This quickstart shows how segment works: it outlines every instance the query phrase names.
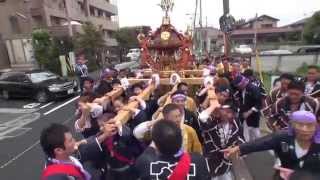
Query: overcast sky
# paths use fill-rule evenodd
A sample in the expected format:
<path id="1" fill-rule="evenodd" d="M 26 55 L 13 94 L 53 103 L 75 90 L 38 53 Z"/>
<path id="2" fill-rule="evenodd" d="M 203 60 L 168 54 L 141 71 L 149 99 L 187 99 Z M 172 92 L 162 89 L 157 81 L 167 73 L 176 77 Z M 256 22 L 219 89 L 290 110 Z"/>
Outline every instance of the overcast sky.
<path id="1" fill-rule="evenodd" d="M 237 19 L 244 18 L 246 19 L 254 17 L 257 12 L 259 15 L 266 14 L 274 17 L 280 19 L 279 25 L 283 25 L 294 22 L 302 18 L 312 15 L 315 11 L 320 10 L 320 0 L 230 0 L 230 13 Z M 120 27 L 142 25 L 149 25 L 154 28 L 160 26 L 163 13 L 160 7 L 156 5 L 159 4 L 161 0 L 117 0 L 119 11 L 119 19 Z M 195 0 L 174 0 L 175 4 L 173 12 L 171 14 L 171 22 L 176 26 L 178 30 L 185 30 L 188 24 L 192 24 L 191 16 L 186 14 L 194 13 L 195 5 Z M 207 18 L 208 26 L 220 27 L 219 26 L 218 18 L 222 15 L 223 9 L 222 0 L 202 0 L 203 4 L 203 25 L 206 26 L 206 16 Z"/>

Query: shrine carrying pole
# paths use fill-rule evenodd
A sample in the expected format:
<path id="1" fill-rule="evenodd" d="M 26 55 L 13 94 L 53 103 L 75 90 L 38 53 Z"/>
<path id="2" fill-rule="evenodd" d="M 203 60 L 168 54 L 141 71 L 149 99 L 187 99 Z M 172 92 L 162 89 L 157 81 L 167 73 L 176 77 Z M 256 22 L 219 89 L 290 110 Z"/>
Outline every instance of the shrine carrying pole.
<path id="1" fill-rule="evenodd" d="M 127 123 L 130 119 L 132 115 L 131 112 L 123 110 L 120 110 L 114 118 L 115 121 L 120 123 L 123 124 Z M 137 96 L 141 98 L 144 100 L 147 100 L 150 96 L 152 92 L 156 89 L 156 87 L 154 83 L 150 83 L 148 87 L 145 89 L 144 89 L 142 93 Z M 138 101 L 131 101 L 133 102 L 129 102 L 126 106 L 130 108 L 138 108 L 139 104 Z"/>

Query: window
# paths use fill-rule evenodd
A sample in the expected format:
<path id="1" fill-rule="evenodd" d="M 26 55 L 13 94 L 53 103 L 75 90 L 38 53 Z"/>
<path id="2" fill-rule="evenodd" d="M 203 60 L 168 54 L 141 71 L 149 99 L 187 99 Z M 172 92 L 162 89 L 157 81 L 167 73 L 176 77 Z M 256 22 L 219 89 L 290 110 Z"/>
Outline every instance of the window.
<path id="1" fill-rule="evenodd" d="M 82 2 L 78 2 L 78 6 L 81 12 L 84 12 L 84 6 Z"/>
<path id="2" fill-rule="evenodd" d="M 27 79 L 25 75 L 20 73 L 5 73 L 1 75 L 0 80 L 14 82 L 22 82 Z"/>
<path id="3" fill-rule="evenodd" d="M 57 26 L 61 25 L 62 18 L 57 17 L 53 16 L 50 17 L 51 23 L 53 26 Z"/>
<path id="4" fill-rule="evenodd" d="M 98 9 L 98 16 L 101 17 L 103 16 L 104 12 L 102 10 Z"/>
<path id="5" fill-rule="evenodd" d="M 273 26 L 273 24 L 261 24 L 261 27 L 264 28 L 272 28 Z"/>
<path id="6" fill-rule="evenodd" d="M 13 33 L 18 33 L 16 34 L 21 33 L 21 29 L 20 25 L 18 21 L 18 18 L 15 16 L 10 16 L 9 19 L 11 27 L 11 29 Z"/>
<path id="7" fill-rule="evenodd" d="M 90 6 L 90 14 L 91 16 L 95 16 L 95 8 L 92 6 Z"/>
<path id="8" fill-rule="evenodd" d="M 50 72 L 40 72 L 36 73 L 32 73 L 28 75 L 31 80 L 33 83 L 37 83 L 48 80 L 52 79 L 56 79 L 57 77 L 56 75 Z"/>

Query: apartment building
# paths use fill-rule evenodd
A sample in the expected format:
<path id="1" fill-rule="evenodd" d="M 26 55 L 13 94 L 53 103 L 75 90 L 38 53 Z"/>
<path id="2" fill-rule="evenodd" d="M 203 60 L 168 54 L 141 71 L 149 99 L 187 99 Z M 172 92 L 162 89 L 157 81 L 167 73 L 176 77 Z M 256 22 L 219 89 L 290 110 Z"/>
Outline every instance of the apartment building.
<path id="1" fill-rule="evenodd" d="M 81 32 L 81 24 L 86 21 L 90 21 L 95 25 L 102 28 L 107 46 L 117 46 L 117 41 L 111 38 L 111 34 L 119 28 L 119 24 L 117 19 L 118 11 L 116 1 L 112 0 L 0 0 L 0 68 L 2 67 L 30 63 L 27 61 L 32 61 L 31 54 L 27 52 L 31 45 L 30 36 L 33 28 L 46 28 L 55 36 L 61 36 L 72 35 L 78 32 Z"/>

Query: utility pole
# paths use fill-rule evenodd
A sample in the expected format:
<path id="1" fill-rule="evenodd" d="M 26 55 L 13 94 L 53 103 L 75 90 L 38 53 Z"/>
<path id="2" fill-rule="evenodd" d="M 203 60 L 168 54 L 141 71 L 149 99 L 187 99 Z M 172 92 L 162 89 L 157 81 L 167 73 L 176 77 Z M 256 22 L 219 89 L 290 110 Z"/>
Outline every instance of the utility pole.
<path id="1" fill-rule="evenodd" d="M 254 50 L 256 54 L 257 52 L 257 33 L 258 35 L 257 28 L 258 16 L 257 12 L 255 18 L 254 24 L 255 22 L 254 27 L 254 40 L 253 38 Z"/>
<path id="2" fill-rule="evenodd" d="M 202 0 L 198 0 L 200 1 L 200 12 L 199 23 L 200 29 L 199 44 L 200 44 L 199 49 L 199 53 L 202 57 L 203 47 L 203 31 L 202 16 Z"/>
<path id="3" fill-rule="evenodd" d="M 227 55 L 227 58 L 230 54 L 231 49 L 230 48 L 231 43 L 230 42 L 230 37 L 228 33 L 226 32 L 223 33 L 224 37 L 224 53 L 226 57 Z M 230 11 L 229 4 L 229 0 L 223 0 L 223 14 L 224 12 L 223 16 L 225 16 L 229 15 Z"/>
<path id="4" fill-rule="evenodd" d="M 197 41 L 198 31 L 196 29 L 196 20 L 198 8 L 198 0 L 196 0 L 195 9 L 193 21 L 193 32 L 194 30 L 192 39 L 193 43 L 193 53 L 197 52 L 196 51 Z"/>

